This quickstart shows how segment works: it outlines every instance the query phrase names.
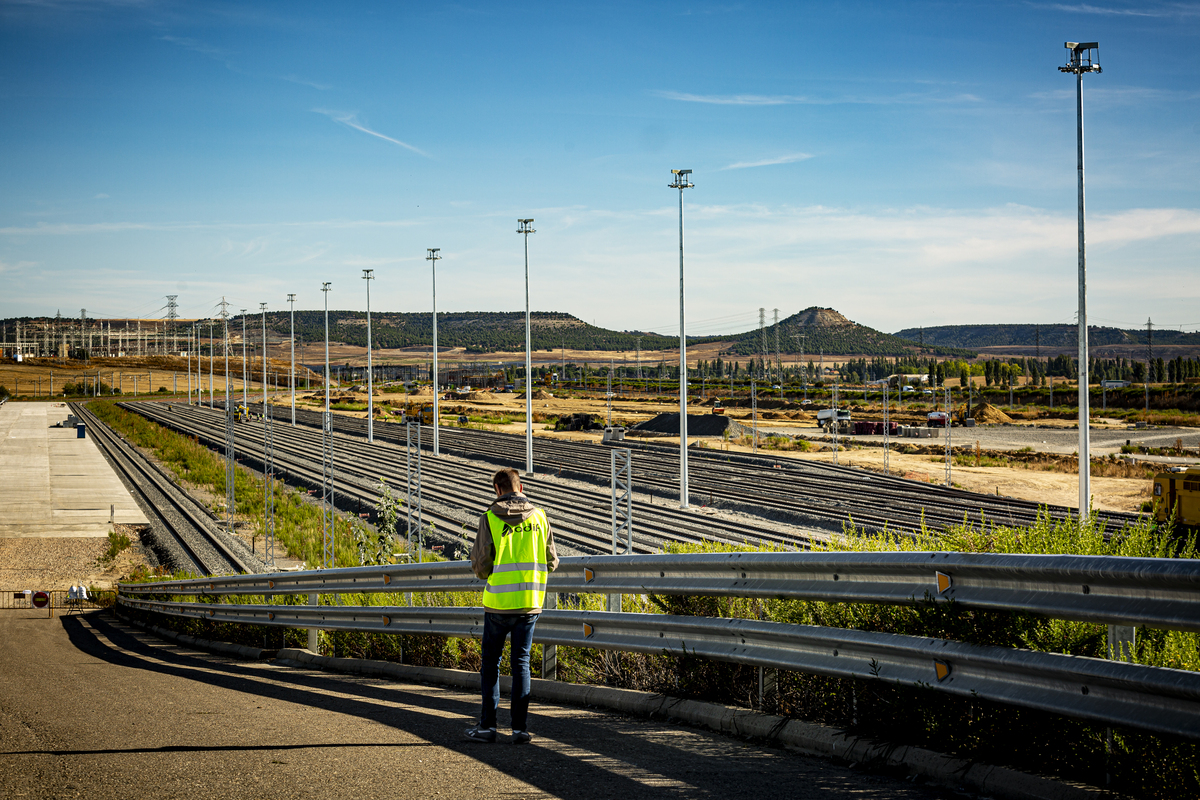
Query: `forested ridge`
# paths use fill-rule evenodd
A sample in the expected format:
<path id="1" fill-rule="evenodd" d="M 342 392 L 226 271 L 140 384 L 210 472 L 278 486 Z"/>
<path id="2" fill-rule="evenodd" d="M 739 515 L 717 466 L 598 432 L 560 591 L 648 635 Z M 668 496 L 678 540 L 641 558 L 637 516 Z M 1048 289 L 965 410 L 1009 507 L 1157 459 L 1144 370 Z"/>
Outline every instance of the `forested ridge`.
<path id="1" fill-rule="evenodd" d="M 992 346 L 1024 346 L 1069 347 L 1078 345 L 1078 327 L 1073 324 L 983 324 L 979 325 L 954 325 L 904 329 L 897 332 L 896 336 L 933 346 L 967 348 L 980 348 Z M 1090 346 L 1133 344 L 1147 345 L 1148 339 L 1147 329 L 1125 329 L 1101 326 L 1088 326 L 1088 341 Z M 1156 328 L 1152 328 L 1153 343 L 1165 345 L 1174 344 L 1200 344 L 1200 333 Z"/>
<path id="2" fill-rule="evenodd" d="M 534 350 L 575 349 L 609 351 L 636 350 L 640 337 L 642 351 L 672 349 L 678 346 L 678 337 L 647 333 L 611 330 L 591 325 L 569 314 L 554 312 L 531 312 L 531 339 Z M 469 352 L 519 351 L 525 348 L 525 312 L 438 312 L 438 347 L 463 347 Z M 373 312 L 371 316 L 371 335 L 376 348 L 397 348 L 432 345 L 432 313 Z M 330 341 L 366 347 L 367 328 L 365 312 L 330 310 L 329 315 Z M 303 341 L 325 341 L 324 311 L 297 311 L 295 317 L 296 336 Z M 278 335 L 287 336 L 289 328 L 288 312 L 267 313 L 268 326 Z"/>

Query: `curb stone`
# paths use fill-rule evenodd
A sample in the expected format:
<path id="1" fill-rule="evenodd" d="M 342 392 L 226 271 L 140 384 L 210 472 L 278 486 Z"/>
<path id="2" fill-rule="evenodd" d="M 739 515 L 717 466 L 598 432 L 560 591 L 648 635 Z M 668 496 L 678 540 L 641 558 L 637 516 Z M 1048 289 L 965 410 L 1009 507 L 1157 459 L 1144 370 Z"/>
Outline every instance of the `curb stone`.
<path id="1" fill-rule="evenodd" d="M 918 747 L 898 746 L 850 735 L 833 727 L 789 719 L 745 709 L 627 689 L 565 683 L 534 678 L 531 685 L 535 700 L 609 709 L 637 716 L 677 720 L 729 735 L 766 741 L 804 754 L 837 759 L 852 763 L 872 763 L 903 768 L 936 784 L 957 789 L 967 789 L 1005 800 L 1105 800 L 1120 797 L 1100 788 L 1048 778 L 1004 767 L 977 763 Z M 412 666 L 373 660 L 321 656 L 306 649 L 286 648 L 276 651 L 274 663 L 282 666 L 321 669 L 370 676 L 385 677 L 478 691 L 478 673 L 452 669 Z M 501 690 L 511 692 L 511 677 L 501 676 Z"/>

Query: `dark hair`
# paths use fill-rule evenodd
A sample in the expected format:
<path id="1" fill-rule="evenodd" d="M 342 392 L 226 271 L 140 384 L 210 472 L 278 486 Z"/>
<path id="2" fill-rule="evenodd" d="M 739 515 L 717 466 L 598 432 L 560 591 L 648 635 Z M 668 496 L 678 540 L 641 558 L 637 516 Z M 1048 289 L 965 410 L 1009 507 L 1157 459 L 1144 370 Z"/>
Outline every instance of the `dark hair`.
<path id="1" fill-rule="evenodd" d="M 519 474 L 516 469 L 510 468 L 505 468 L 496 472 L 493 477 L 493 484 L 496 489 L 501 495 L 510 493 L 516 491 L 520 485 L 520 481 Z"/>

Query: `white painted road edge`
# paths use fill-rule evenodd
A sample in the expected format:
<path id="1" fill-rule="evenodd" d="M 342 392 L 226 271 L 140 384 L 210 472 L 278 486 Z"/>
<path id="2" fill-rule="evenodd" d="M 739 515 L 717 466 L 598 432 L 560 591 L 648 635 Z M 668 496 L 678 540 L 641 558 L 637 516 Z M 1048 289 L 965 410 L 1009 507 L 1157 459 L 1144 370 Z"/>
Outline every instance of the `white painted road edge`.
<path id="1" fill-rule="evenodd" d="M 838 759 L 852 763 L 878 763 L 905 768 L 937 785 L 971 790 L 1005 800 L 1111 800 L 1117 796 L 1100 788 L 1057 780 L 1002 767 L 973 762 L 917 747 L 897 746 L 851 735 L 837 728 L 755 712 L 751 710 L 633 690 L 532 679 L 533 700 L 610 709 L 631 715 L 681 721 L 728 735 L 760 740 L 805 754 Z M 287 648 L 276 651 L 201 639 L 126 619 L 159 637 L 197 649 L 249 660 L 270 660 L 281 666 L 317 669 L 454 687 L 479 692 L 479 676 L 476 672 L 404 665 L 383 661 L 322 656 L 305 649 Z M 509 693 L 512 679 L 501 675 L 501 691 Z"/>

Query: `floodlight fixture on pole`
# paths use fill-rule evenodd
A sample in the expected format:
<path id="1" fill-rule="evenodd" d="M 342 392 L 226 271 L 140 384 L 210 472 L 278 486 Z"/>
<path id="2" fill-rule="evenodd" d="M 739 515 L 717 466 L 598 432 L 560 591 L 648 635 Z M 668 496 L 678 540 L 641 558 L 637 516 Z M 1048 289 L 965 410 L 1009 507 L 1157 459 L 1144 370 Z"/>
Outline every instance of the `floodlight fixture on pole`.
<path id="1" fill-rule="evenodd" d="M 525 379 L 526 409 L 526 477 L 534 475 L 533 458 L 532 431 L 532 383 L 531 360 L 531 333 L 529 291 L 528 246 L 528 235 L 536 232 L 532 225 L 535 219 L 518 219 L 519 226 L 517 232 L 524 235 L 525 249 L 525 330 L 526 348 Z"/>
<path id="2" fill-rule="evenodd" d="M 441 259 L 440 248 L 427 248 L 428 254 L 426 260 L 431 261 L 432 291 L 432 303 L 433 307 L 432 322 L 433 358 L 432 368 L 433 406 L 433 457 L 439 456 L 439 385 L 437 331 L 436 288 L 436 261 Z"/>
<path id="3" fill-rule="evenodd" d="M 1078 450 L 1079 478 L 1079 521 L 1081 528 L 1090 512 L 1090 431 L 1088 349 L 1086 310 L 1085 206 L 1084 177 L 1084 133 L 1083 122 L 1082 77 L 1085 72 L 1102 72 L 1098 59 L 1098 42 L 1085 43 L 1067 42 L 1063 44 L 1069 52 L 1068 64 L 1059 67 L 1059 71 L 1076 74 L 1077 94 L 1077 184 L 1078 206 L 1078 395 L 1079 443 Z"/>
<path id="4" fill-rule="evenodd" d="M 687 403 L 687 369 L 685 311 L 683 189 L 694 188 L 688 176 L 693 171 L 673 169 L 674 181 L 667 187 L 679 190 L 679 256 L 680 360 L 679 387 L 680 423 L 680 507 L 684 509 L 688 508 Z"/>
<path id="5" fill-rule="evenodd" d="M 290 305 L 290 346 L 291 352 L 290 381 L 292 426 L 295 427 L 295 348 L 294 325 L 294 311 L 295 293 L 288 293 L 287 298 Z"/>
<path id="6" fill-rule="evenodd" d="M 268 304 L 264 302 L 260 302 L 260 309 L 262 317 L 262 340 L 263 354 L 262 358 L 263 362 L 262 380 L 263 396 L 263 412 L 264 432 L 266 427 L 266 418 L 268 398 L 267 381 L 268 367 L 267 344 L 267 336 L 265 322 L 265 312 Z"/>
<path id="7" fill-rule="evenodd" d="M 366 281 L 367 345 L 368 391 L 367 442 L 373 444 L 373 386 L 372 343 L 370 309 L 370 281 L 374 279 L 373 269 L 363 269 L 362 278 Z"/>

